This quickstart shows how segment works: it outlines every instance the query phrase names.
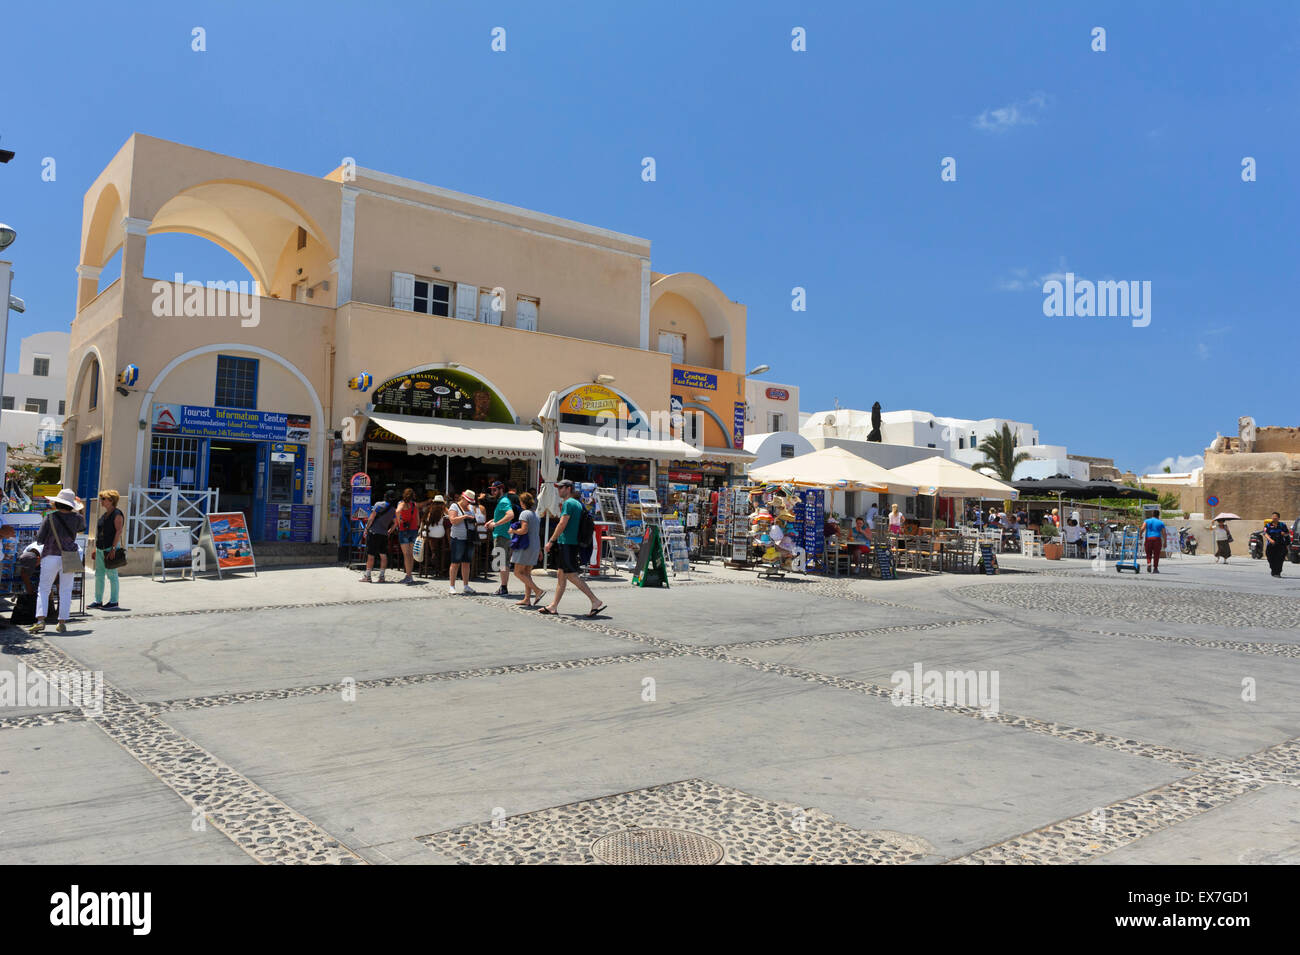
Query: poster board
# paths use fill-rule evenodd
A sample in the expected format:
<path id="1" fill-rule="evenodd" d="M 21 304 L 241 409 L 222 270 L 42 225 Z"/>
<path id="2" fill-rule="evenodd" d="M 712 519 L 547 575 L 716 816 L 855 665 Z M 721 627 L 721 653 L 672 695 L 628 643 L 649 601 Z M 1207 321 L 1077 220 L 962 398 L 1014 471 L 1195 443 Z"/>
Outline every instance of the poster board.
<path id="1" fill-rule="evenodd" d="M 251 569 L 256 577 L 255 560 L 246 520 L 242 512 L 209 513 L 205 519 L 199 545 L 205 556 L 211 560 L 219 578 L 223 578 L 225 572 L 238 572 Z"/>
<path id="2" fill-rule="evenodd" d="M 178 576 L 183 578 L 186 570 L 193 570 L 191 551 L 191 532 L 187 526 L 164 526 L 158 528 L 155 535 L 155 544 L 151 577 L 155 577 L 160 574 L 163 581 L 167 581 L 167 571 L 171 570 Z"/>
<path id="3" fill-rule="evenodd" d="M 669 584 L 659 526 L 652 525 L 647 528 L 646 538 L 638 553 L 638 557 L 632 580 L 637 587 L 658 587 L 667 588 Z"/>

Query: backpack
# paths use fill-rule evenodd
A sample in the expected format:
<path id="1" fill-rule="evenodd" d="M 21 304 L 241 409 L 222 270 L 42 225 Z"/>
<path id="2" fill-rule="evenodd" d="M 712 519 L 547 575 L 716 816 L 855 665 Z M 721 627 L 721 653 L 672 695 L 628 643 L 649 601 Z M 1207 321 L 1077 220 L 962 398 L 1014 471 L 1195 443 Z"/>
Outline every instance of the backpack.
<path id="1" fill-rule="evenodd" d="M 592 546 L 592 538 L 594 534 L 594 520 L 589 510 L 584 506 L 579 520 L 578 533 L 578 546 L 589 548 Z"/>

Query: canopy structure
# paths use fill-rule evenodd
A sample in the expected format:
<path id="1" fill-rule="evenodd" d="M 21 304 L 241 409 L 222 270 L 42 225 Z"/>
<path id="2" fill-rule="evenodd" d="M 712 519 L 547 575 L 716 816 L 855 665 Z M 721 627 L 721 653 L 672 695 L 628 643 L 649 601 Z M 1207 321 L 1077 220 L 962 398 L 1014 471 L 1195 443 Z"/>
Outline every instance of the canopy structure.
<path id="1" fill-rule="evenodd" d="M 374 414 L 369 417 L 376 425 L 405 439 L 409 453 L 530 460 L 542 460 L 543 435 L 530 426 L 386 414 Z M 562 461 L 582 462 L 585 458 L 582 449 L 560 442 L 559 457 Z"/>
<path id="2" fill-rule="evenodd" d="M 1024 479 L 1014 482 L 1013 486 L 1024 494 L 1048 494 L 1080 501 L 1107 498 L 1156 501 L 1160 498 L 1157 493 L 1104 480 L 1090 480 L 1086 481 L 1062 477 L 1041 479 Z"/>
<path id="3" fill-rule="evenodd" d="M 631 432 L 621 439 L 591 431 L 560 427 L 560 437 L 563 443 L 572 446 L 588 456 L 607 457 L 626 460 L 695 460 L 703 457 L 703 452 L 694 446 L 679 439 L 655 439 L 639 436 L 639 432 Z"/>
<path id="4" fill-rule="evenodd" d="M 940 456 L 935 456 L 892 469 L 887 472 L 894 481 L 915 485 L 919 494 L 934 496 L 969 498 L 1001 498 L 1016 500 L 1019 493 L 1015 487 Z"/>
<path id="5" fill-rule="evenodd" d="M 864 490 L 890 494 L 913 495 L 919 492 L 915 483 L 899 477 L 895 473 L 839 447 L 828 447 L 800 456 L 781 460 L 749 471 L 748 480 L 776 484 L 786 483 L 852 490 Z"/>

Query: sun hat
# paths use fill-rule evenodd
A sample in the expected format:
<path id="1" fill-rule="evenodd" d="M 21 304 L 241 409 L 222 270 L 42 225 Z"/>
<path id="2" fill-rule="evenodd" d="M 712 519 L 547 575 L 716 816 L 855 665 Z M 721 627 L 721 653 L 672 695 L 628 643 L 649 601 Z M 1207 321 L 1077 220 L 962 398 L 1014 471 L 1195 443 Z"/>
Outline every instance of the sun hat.
<path id="1" fill-rule="evenodd" d="M 471 490 L 466 489 L 461 492 L 463 497 L 472 503 L 475 502 L 476 498 L 475 493 Z"/>
<path id="2" fill-rule="evenodd" d="M 64 487 L 52 500 L 52 502 L 66 505 L 73 508 L 73 510 L 79 512 L 83 510 L 84 505 L 77 500 L 74 490 L 69 487 Z"/>
<path id="3" fill-rule="evenodd" d="M 443 495 L 439 494 L 434 496 L 432 500 L 433 503 L 446 503 Z"/>

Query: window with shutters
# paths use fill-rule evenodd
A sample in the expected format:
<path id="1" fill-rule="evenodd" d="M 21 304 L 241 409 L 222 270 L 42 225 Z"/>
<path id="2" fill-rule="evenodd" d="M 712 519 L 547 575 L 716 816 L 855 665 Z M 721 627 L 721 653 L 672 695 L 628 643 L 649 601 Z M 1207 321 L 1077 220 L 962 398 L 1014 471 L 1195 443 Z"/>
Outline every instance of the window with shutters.
<path id="1" fill-rule="evenodd" d="M 33 376 L 48 376 L 50 367 L 50 357 L 35 357 L 33 361 Z"/>
<path id="2" fill-rule="evenodd" d="M 540 302 L 537 298 L 525 296 L 519 296 L 516 301 L 515 318 L 515 327 L 523 330 L 536 331 Z"/>
<path id="3" fill-rule="evenodd" d="M 769 412 L 769 426 L 768 430 L 771 432 L 778 432 L 784 430 L 783 425 L 783 414 L 778 412 Z"/>
<path id="4" fill-rule="evenodd" d="M 451 284 L 416 278 L 413 284 L 413 301 L 412 310 L 419 312 L 447 317 L 451 315 Z"/>
<path id="5" fill-rule="evenodd" d="M 58 415 L 63 416 L 65 413 L 65 400 L 60 400 L 58 404 Z"/>
<path id="6" fill-rule="evenodd" d="M 478 296 L 478 321 L 484 324 L 497 325 L 502 325 L 502 311 L 504 304 L 503 300 L 498 304 L 493 290 L 480 288 Z"/>
<path id="7" fill-rule="evenodd" d="M 659 337 L 658 351 L 670 354 L 674 363 L 680 364 L 684 362 L 685 338 L 684 334 L 660 331 Z"/>

